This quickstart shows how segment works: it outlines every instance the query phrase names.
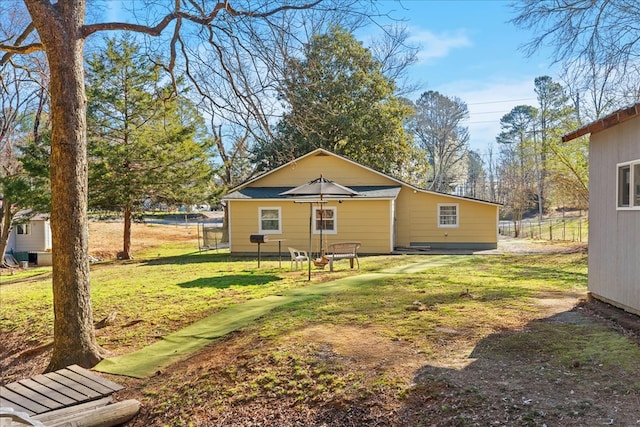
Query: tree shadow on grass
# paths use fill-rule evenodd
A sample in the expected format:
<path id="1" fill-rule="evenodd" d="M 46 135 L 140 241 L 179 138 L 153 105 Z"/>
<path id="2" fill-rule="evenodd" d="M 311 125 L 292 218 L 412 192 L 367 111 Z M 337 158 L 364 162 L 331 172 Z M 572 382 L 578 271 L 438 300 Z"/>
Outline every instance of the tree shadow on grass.
<path id="1" fill-rule="evenodd" d="M 191 281 L 178 284 L 181 288 L 210 288 L 225 289 L 234 286 L 242 286 L 263 285 L 268 283 L 282 280 L 282 278 L 274 275 L 262 274 L 251 275 L 247 274 L 243 275 L 237 274 L 235 275 L 229 275 L 214 277 L 207 277 L 201 278 Z"/>
<path id="2" fill-rule="evenodd" d="M 252 258 L 241 258 L 233 257 L 228 253 L 211 253 L 193 252 L 191 253 L 176 256 L 162 257 L 155 258 L 143 261 L 142 264 L 150 266 L 157 265 L 163 265 L 176 264 L 180 265 L 189 264 L 214 263 L 220 263 L 242 261 L 250 261 Z"/>

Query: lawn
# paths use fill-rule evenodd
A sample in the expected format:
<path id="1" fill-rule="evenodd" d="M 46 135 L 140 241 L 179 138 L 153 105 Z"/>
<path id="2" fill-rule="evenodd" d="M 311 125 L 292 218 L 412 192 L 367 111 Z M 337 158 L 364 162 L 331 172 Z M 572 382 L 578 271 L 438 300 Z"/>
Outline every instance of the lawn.
<path id="1" fill-rule="evenodd" d="M 346 260 L 336 264 L 336 273 L 314 269 L 311 283 L 306 280 L 306 271 L 290 271 L 288 261 L 264 259 L 259 270 L 255 259 L 235 259 L 226 252 L 196 252 L 192 242 L 181 241 L 143 249 L 133 261 L 94 263 L 91 273 L 95 321 L 116 311 L 115 324 L 96 331 L 99 344 L 113 355 L 127 354 L 228 306 L 358 274 L 374 273 L 372 279 L 347 289 L 275 308 L 267 315 L 147 379 L 111 378 L 128 386 L 120 397 L 141 399 L 144 408 L 132 425 L 333 425 L 510 425 L 593 425 L 613 419 L 617 425 L 635 424 L 640 418 L 640 350 L 636 341 L 590 315 L 587 307 L 574 308 L 586 291 L 586 253 L 441 257 L 434 255 L 363 257 L 360 271 L 351 271 Z M 4 282 L 0 287 L 0 331 L 6 343 L 0 368 L 3 383 L 31 373 L 25 366 L 35 370 L 46 361 L 46 344 L 52 339 L 51 283 L 46 271 L 38 275 Z M 427 269 L 399 268 L 427 261 L 435 265 Z"/>

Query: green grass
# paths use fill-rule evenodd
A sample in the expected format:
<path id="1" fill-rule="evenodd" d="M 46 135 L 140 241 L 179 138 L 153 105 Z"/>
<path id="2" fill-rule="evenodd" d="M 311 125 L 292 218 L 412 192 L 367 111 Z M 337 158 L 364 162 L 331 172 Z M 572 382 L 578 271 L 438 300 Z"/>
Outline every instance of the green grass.
<path id="1" fill-rule="evenodd" d="M 360 323 L 380 326 L 391 337 L 408 340 L 415 336 L 434 336 L 436 327 L 458 329 L 472 335 L 493 330 L 497 321 L 507 325 L 514 320 L 509 316 L 532 310 L 532 299 L 544 292 L 586 289 L 586 256 L 575 255 L 529 256 L 457 257 L 457 264 L 431 268 L 417 273 L 390 274 L 359 287 L 355 291 L 340 293 L 287 308 L 287 315 L 267 319 L 263 334 L 273 335 L 309 322 Z M 132 351 L 155 342 L 158 338 L 233 304 L 282 293 L 290 289 L 307 285 L 306 271 L 290 272 L 288 260 L 284 260 L 280 269 L 278 259 L 266 258 L 258 270 L 256 259 L 247 258 L 235 259 L 226 251 L 196 252 L 189 243 L 172 243 L 138 253 L 133 261 L 100 263 L 92 265 L 91 279 L 94 320 L 98 321 L 112 312 L 117 312 L 117 324 L 127 326 L 110 330 L 97 330 L 99 344 L 119 354 Z M 23 278 L 1 286 L 0 331 L 26 331 L 28 341 L 47 342 L 52 336 L 53 314 L 50 274 Z M 426 261 L 436 264 L 449 258 L 434 256 L 363 257 L 359 273 L 387 271 L 391 268 Z M 337 272 L 313 271 L 313 283 L 353 274 L 346 262 L 336 264 Z M 419 312 L 407 311 L 416 300 L 428 309 Z M 428 342 L 423 342 L 421 350 L 428 353 L 434 352 Z M 459 298 L 462 292 L 469 292 L 474 298 Z"/>
<path id="2" fill-rule="evenodd" d="M 390 337 L 415 341 L 422 351 L 432 354 L 435 350 L 429 340 L 442 328 L 453 329 L 470 339 L 535 317 L 535 298 L 549 292 L 584 291 L 586 284 L 586 256 L 576 254 L 545 256 L 473 256 L 461 257 L 455 264 L 431 268 L 421 272 L 383 275 L 352 290 L 277 309 L 274 315 L 264 319 L 260 329 L 265 336 L 274 336 L 310 323 L 321 323 L 374 325 Z M 255 259 L 235 259 L 226 252 L 194 252 L 188 244 L 170 244 L 137 255 L 134 261 L 99 263 L 92 266 L 91 279 L 94 320 L 98 321 L 113 311 L 117 312 L 117 324 L 126 327 L 97 330 L 99 344 L 120 354 L 132 351 L 155 342 L 158 338 L 233 304 L 282 293 L 293 288 L 307 286 L 306 271 L 290 272 L 288 260 L 279 269 L 277 259 L 264 259 L 260 270 Z M 50 275 L 15 280 L 1 286 L 0 331 L 27 331 L 28 340 L 46 342 L 51 339 L 53 319 Z M 447 260 L 437 256 L 363 257 L 359 273 L 374 272 L 417 262 Z M 353 274 L 346 263 L 338 263 L 336 273 L 313 270 L 312 284 Z M 423 311 L 411 311 L 413 302 L 421 304 Z M 473 297 L 460 296 L 467 293 Z"/>
<path id="3" fill-rule="evenodd" d="M 458 389 L 437 378 L 416 387 L 411 385 L 417 366 L 436 366 L 445 361 L 484 359 L 499 367 L 515 366 L 520 374 L 552 384 L 559 378 L 575 381 L 575 386 L 589 388 L 595 381 L 623 396 L 639 394 L 640 349 L 632 340 L 600 323 L 560 323 L 543 321 L 549 316 L 540 300 L 579 296 L 587 291 L 587 254 L 466 256 L 415 255 L 362 257 L 360 271 L 350 270 L 346 261 L 336 263 L 336 273 L 313 269 L 311 283 L 307 281 L 307 271 L 289 271 L 289 260 L 263 259 L 259 270 L 256 258 L 234 258 L 226 251 L 195 252 L 190 244 L 171 244 L 135 254 L 136 260 L 92 264 L 91 285 L 95 321 L 117 310 L 116 325 L 97 330 L 98 342 L 114 356 L 130 353 L 231 305 L 269 296 L 317 294 L 284 304 L 190 357 L 178 370 L 127 385 L 137 390 L 150 414 L 175 425 L 183 425 L 195 407 L 207 413 L 229 411 L 240 405 L 267 405 L 280 400 L 287 405 L 333 406 L 342 410 L 359 401 L 377 402 L 381 395 L 397 402 L 432 402 L 440 417 L 454 416 L 453 403 L 480 410 L 488 396 L 477 390 Z M 19 277 L 0 286 L 0 334 L 13 332 L 33 346 L 52 340 L 51 280 L 46 270 L 40 275 Z M 358 276 L 338 288 L 321 283 L 352 276 Z M 401 371 L 406 358 L 414 364 Z M 567 414 L 580 409 L 567 406 Z"/>
<path id="4" fill-rule="evenodd" d="M 91 285 L 94 320 L 98 321 L 110 313 L 117 311 L 117 324 L 137 323 L 129 327 L 121 328 L 115 333 L 97 333 L 100 344 L 108 348 L 126 347 L 128 352 L 156 341 L 159 337 L 183 327 L 231 304 L 281 293 L 288 289 L 307 285 L 306 271 L 289 272 L 289 261 L 283 260 L 281 269 L 278 260 L 272 258 L 262 259 L 261 268 L 257 270 L 257 260 L 252 258 L 233 259 L 226 250 L 202 252 L 194 251 L 191 243 L 165 244 L 164 246 L 136 253 L 136 260 L 108 262 L 93 264 L 91 270 Z M 49 274 L 31 277 L 51 270 L 32 269 L 26 274 L 10 276 L 12 281 L 5 280 L 0 288 L 0 331 L 26 331 L 29 340 L 46 343 L 52 337 L 53 317 L 51 279 Z M 344 262 L 337 272 L 329 276 L 324 272 L 314 272 L 313 282 L 351 274 Z M 364 262 L 373 269 L 395 264 L 393 259 L 379 263 L 373 258 Z"/>

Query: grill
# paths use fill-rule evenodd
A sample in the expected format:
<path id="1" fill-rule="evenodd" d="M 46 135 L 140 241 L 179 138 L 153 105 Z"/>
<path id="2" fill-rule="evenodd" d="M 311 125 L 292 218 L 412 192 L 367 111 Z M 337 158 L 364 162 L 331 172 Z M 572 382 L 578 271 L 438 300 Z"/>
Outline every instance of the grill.
<path id="1" fill-rule="evenodd" d="M 268 242 L 268 236 L 263 234 L 251 234 L 250 237 L 250 242 L 253 243 L 257 243 L 259 244 Z"/>

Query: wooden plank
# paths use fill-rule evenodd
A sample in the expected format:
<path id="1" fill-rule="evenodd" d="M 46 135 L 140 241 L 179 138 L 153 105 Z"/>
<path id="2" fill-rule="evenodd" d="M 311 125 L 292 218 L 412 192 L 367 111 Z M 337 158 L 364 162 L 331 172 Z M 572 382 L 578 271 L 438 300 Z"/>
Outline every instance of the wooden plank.
<path id="1" fill-rule="evenodd" d="M 49 388 L 74 400 L 74 403 L 82 402 L 88 400 L 90 400 L 88 396 L 78 392 L 75 390 L 55 381 L 50 378 L 43 375 L 37 375 L 33 377 L 32 376 L 32 380 L 41 384 Z"/>
<path id="2" fill-rule="evenodd" d="M 76 403 L 76 400 L 70 398 L 48 387 L 30 379 L 27 379 L 16 382 L 47 397 L 63 405 L 71 405 Z"/>
<path id="3" fill-rule="evenodd" d="M 51 399 L 33 390 L 26 387 L 18 382 L 14 382 L 6 385 L 5 387 L 10 390 L 42 405 L 47 407 L 50 410 L 59 408 L 63 406 L 61 403 Z"/>
<path id="4" fill-rule="evenodd" d="M 140 403 L 136 400 L 130 399 L 83 412 L 76 415 L 52 420 L 46 426 L 55 427 L 66 427 L 70 426 L 79 427 L 103 427 L 120 425 L 132 419 L 138 412 L 140 408 Z"/>
<path id="5" fill-rule="evenodd" d="M 55 372 L 51 372 L 44 375 L 46 377 L 54 381 L 64 385 L 86 396 L 82 401 L 90 400 L 92 399 L 101 397 L 101 394 L 77 382 Z"/>
<path id="6" fill-rule="evenodd" d="M 118 391 L 124 389 L 124 386 L 123 386 L 93 373 L 77 365 L 69 365 L 67 369 L 90 379 L 95 382 L 102 384 L 104 386 L 109 388 L 114 391 Z"/>
<path id="7" fill-rule="evenodd" d="M 113 399 L 110 397 L 106 397 L 101 399 L 75 405 L 33 416 L 33 419 L 47 424 L 52 420 L 58 420 L 65 417 L 74 416 L 80 413 L 102 407 L 113 403 Z"/>
<path id="8" fill-rule="evenodd" d="M 105 386 L 86 377 L 67 369 L 62 369 L 55 372 L 61 375 L 102 395 L 108 395 L 113 393 L 113 390 Z"/>
<path id="9" fill-rule="evenodd" d="M 48 408 L 23 396 L 5 388 L 6 387 L 0 387 L 0 394 L 4 400 L 6 400 L 26 409 L 28 411 L 24 411 L 29 415 L 38 414 L 48 411 Z M 14 405 L 6 405 L 15 409 Z"/>
<path id="10" fill-rule="evenodd" d="M 23 407 L 17 404 L 10 401 L 5 400 L 1 395 L 0 397 L 0 407 L 5 407 L 12 408 L 14 411 L 19 412 L 23 412 L 29 415 L 33 415 L 34 413 L 26 408 Z"/>

